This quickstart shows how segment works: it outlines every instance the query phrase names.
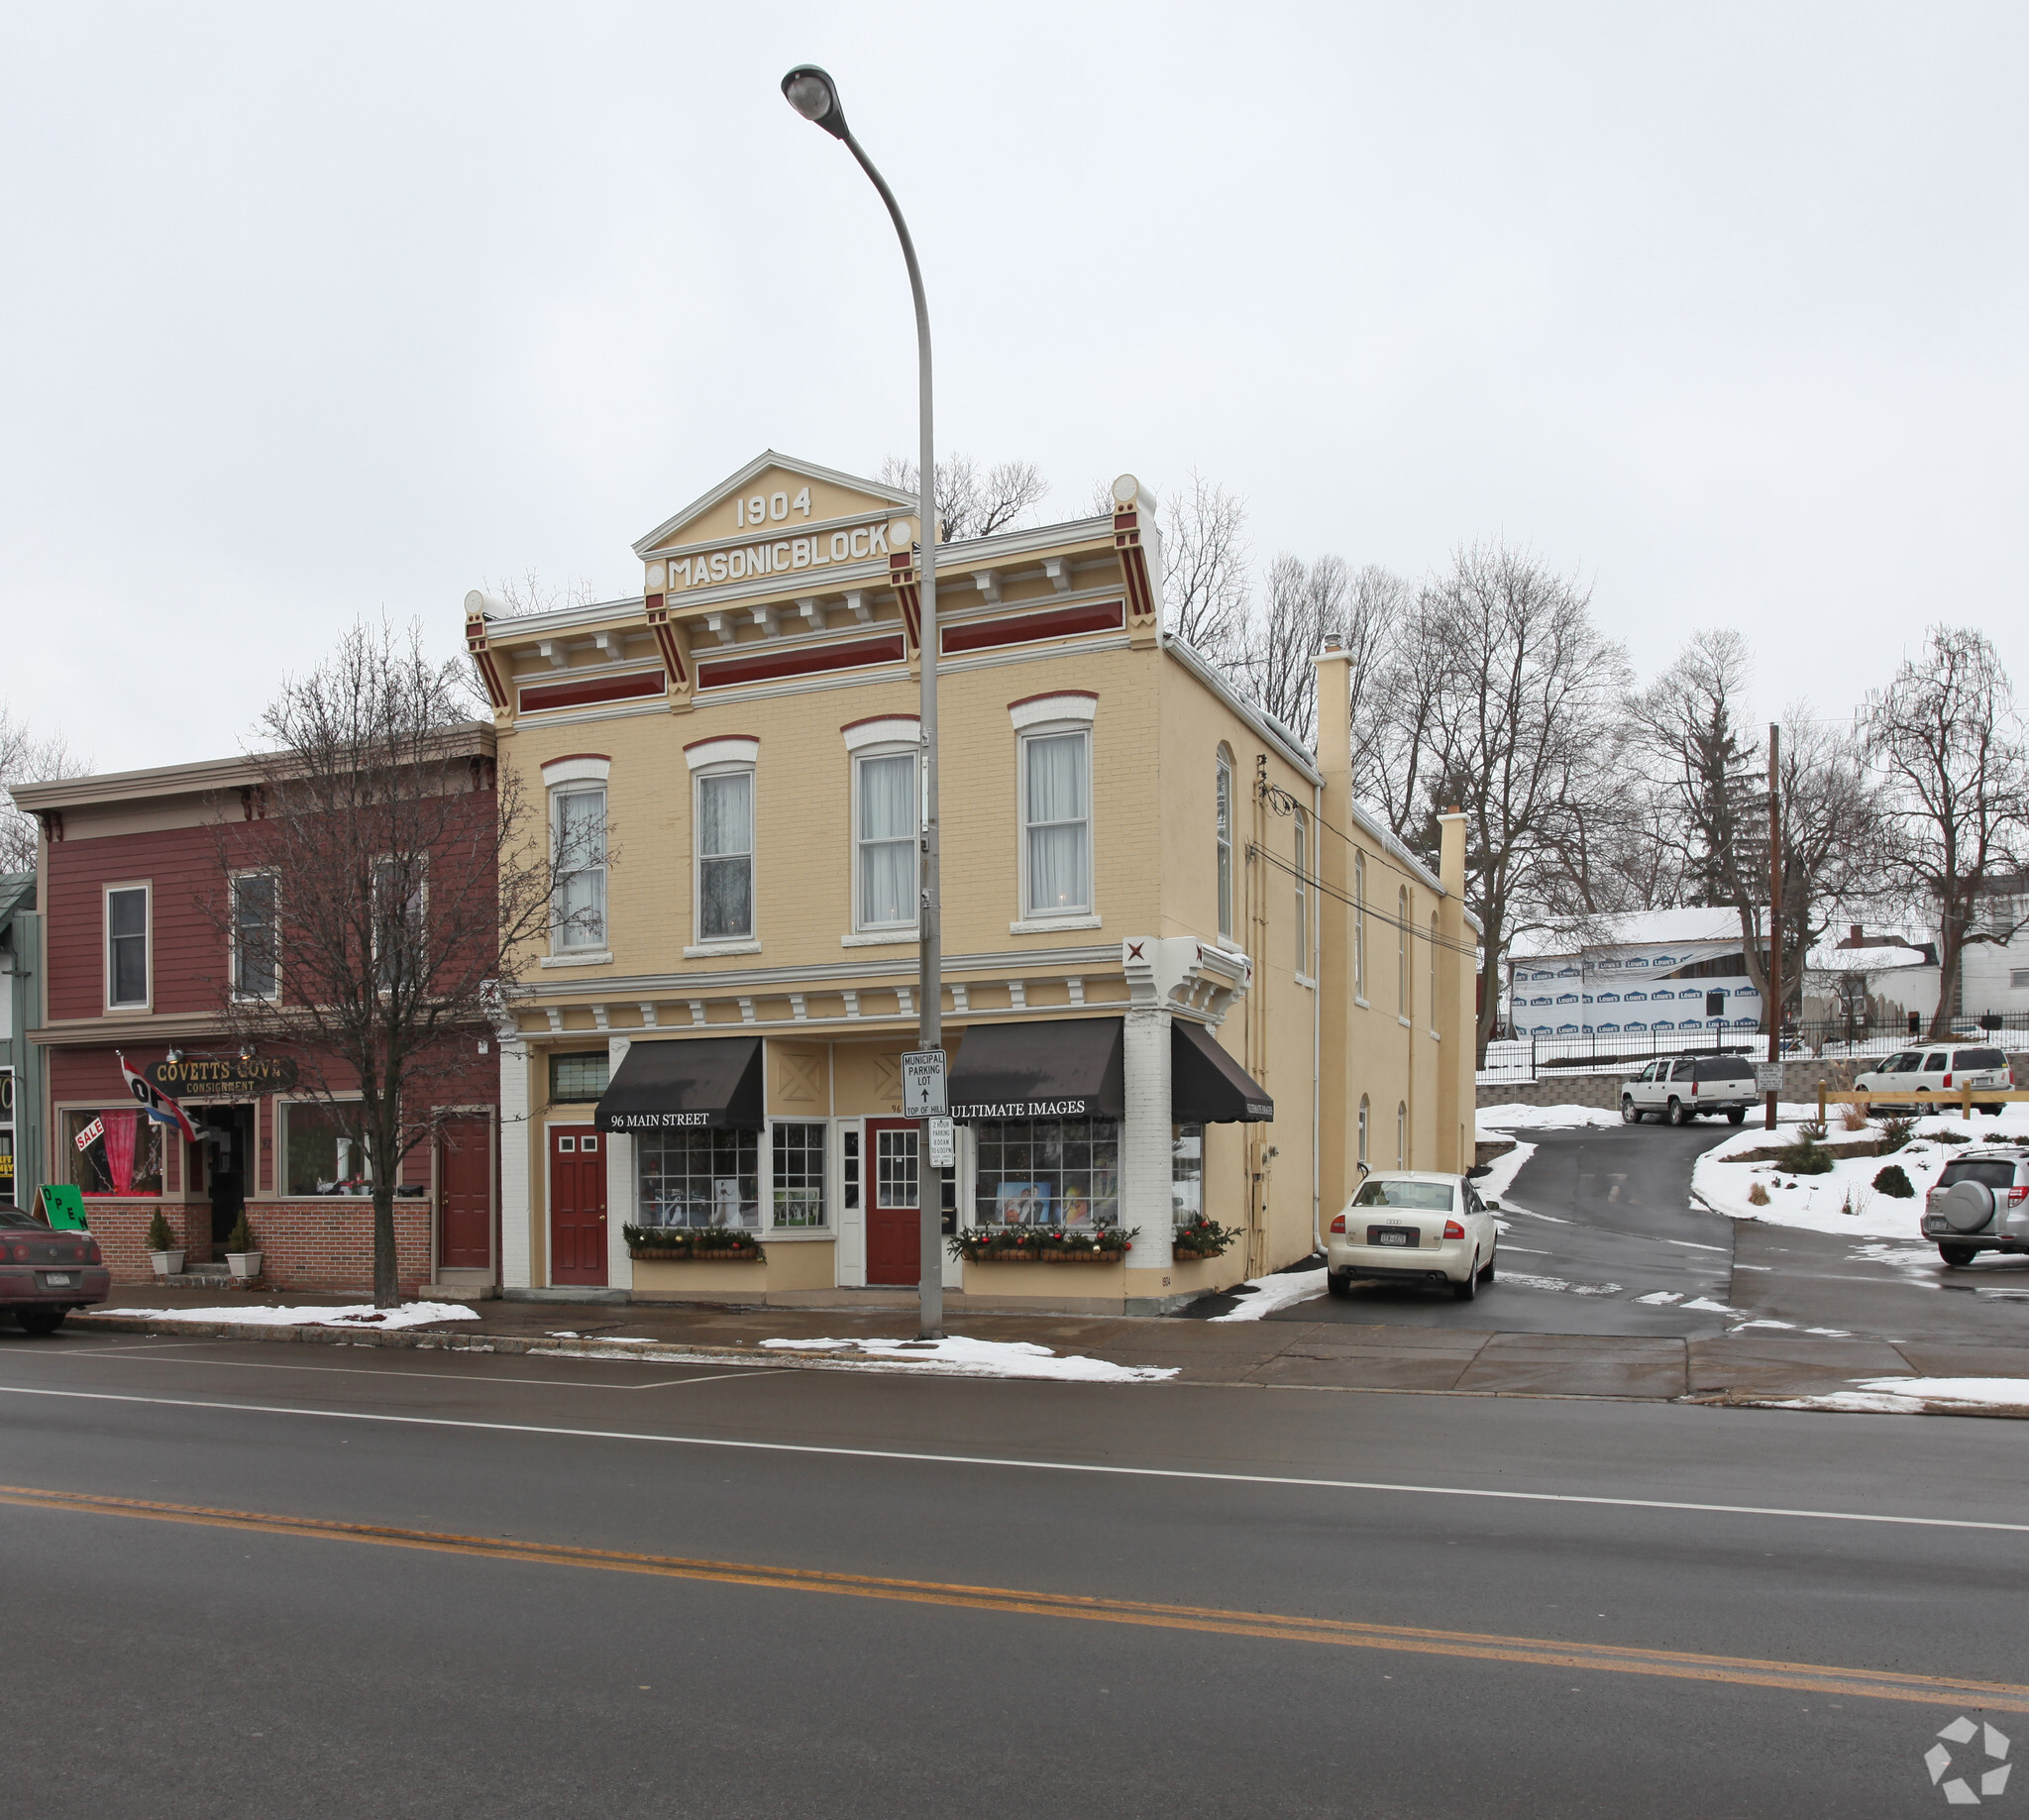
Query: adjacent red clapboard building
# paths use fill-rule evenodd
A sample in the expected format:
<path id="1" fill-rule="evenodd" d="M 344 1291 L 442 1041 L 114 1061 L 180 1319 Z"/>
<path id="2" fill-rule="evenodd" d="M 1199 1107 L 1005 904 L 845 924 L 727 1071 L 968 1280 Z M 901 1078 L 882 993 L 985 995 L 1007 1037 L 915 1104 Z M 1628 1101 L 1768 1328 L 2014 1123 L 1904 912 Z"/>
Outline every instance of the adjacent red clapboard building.
<path id="1" fill-rule="evenodd" d="M 287 954 L 270 941 L 236 943 L 215 910 L 228 875 L 237 917 L 251 928 L 274 906 L 262 887 L 259 779 L 252 764 L 235 759 L 66 780 L 15 792 L 42 824 L 38 901 L 46 908 L 45 1022 L 29 1034 L 45 1053 L 45 1176 L 78 1186 L 117 1282 L 151 1277 L 147 1231 L 160 1211 L 192 1272 L 224 1275 L 225 1240 L 244 1210 L 261 1248 L 263 1287 L 322 1290 L 367 1289 L 373 1282 L 373 1228 L 362 1158 L 329 1109 L 301 1089 L 307 1058 L 273 1045 L 245 1046 L 225 1033 L 222 1012 L 232 994 L 287 992 Z M 473 1292 L 497 1283 L 498 1060 L 475 1041 L 471 1069 L 444 1092 L 430 1139 L 407 1155 L 395 1204 L 399 1276 L 403 1291 Z M 195 1143 L 142 1115 L 121 1074 L 120 1057 L 179 1100 L 198 1133 Z M 473 813 L 492 817 L 491 728 L 473 727 Z M 40 1184 L 19 1185 L 24 1205 Z"/>

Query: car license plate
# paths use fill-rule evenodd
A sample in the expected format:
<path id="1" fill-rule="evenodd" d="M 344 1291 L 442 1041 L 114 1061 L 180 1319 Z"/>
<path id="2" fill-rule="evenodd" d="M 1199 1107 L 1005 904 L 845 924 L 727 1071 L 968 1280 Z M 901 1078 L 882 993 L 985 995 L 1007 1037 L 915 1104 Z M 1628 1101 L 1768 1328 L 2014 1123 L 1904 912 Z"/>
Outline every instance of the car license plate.
<path id="1" fill-rule="evenodd" d="M 1416 1246 L 1420 1241 L 1421 1233 L 1417 1229 L 1369 1227 L 1367 1236 L 1368 1244 L 1378 1246 Z"/>
<path id="2" fill-rule="evenodd" d="M 72 1274 L 67 1272 L 43 1272 L 43 1279 L 46 1286 L 51 1287 L 67 1287 L 72 1286 Z"/>
<path id="3" fill-rule="evenodd" d="M 1944 1217 L 1932 1215 L 1924 1217 L 1923 1230 L 1928 1232 L 1938 1232 L 1947 1230 L 1947 1224 Z"/>

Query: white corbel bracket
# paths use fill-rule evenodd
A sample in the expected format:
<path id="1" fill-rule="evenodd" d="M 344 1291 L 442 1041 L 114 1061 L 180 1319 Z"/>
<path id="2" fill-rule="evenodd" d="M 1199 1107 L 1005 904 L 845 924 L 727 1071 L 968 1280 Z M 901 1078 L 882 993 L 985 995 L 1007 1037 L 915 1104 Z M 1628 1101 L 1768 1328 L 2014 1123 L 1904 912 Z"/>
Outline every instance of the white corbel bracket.
<path id="1" fill-rule="evenodd" d="M 1185 936 L 1165 938 L 1128 938 L 1122 941 L 1122 960 L 1132 1007 L 1184 1011 L 1203 1017 L 1214 1029 L 1221 1024 L 1233 1004 L 1245 996 L 1251 983 L 1252 962 L 1246 955 Z"/>

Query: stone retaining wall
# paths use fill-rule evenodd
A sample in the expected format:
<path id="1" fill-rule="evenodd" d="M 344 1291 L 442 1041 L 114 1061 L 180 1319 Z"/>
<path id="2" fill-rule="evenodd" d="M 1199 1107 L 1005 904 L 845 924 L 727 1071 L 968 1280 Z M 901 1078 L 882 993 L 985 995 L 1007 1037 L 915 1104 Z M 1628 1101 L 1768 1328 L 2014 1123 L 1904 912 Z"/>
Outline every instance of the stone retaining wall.
<path id="1" fill-rule="evenodd" d="M 1556 1073 L 1542 1069 L 1534 1082 L 1492 1082 L 1477 1086 L 1476 1107 L 1518 1104 L 1536 1106 L 1576 1105 L 1609 1109 L 1618 1107 L 1622 1083 L 1640 1072 L 1645 1062 L 1605 1071 Z M 1880 1061 L 1880 1057 L 1829 1058 L 1786 1058 L 1782 1098 L 1794 1102 L 1814 1100 L 1821 1081 L 1829 1092 L 1851 1092 L 1856 1075 Z M 2008 1057 L 2017 1087 L 2029 1091 L 2029 1052 L 2010 1052 Z"/>

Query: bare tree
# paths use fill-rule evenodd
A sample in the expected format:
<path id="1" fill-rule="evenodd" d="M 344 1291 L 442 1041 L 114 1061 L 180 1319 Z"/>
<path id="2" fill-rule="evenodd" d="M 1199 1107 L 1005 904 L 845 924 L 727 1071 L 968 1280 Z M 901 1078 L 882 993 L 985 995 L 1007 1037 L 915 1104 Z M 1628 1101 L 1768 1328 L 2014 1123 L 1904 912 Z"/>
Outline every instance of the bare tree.
<path id="1" fill-rule="evenodd" d="M 297 1060 L 298 1086 L 362 1151 L 371 1188 L 376 1306 L 399 1301 L 393 1207 L 403 1159 L 433 1134 L 446 1105 L 469 1096 L 525 952 L 552 927 L 555 881 L 590 855 L 552 855 L 545 810 L 493 767 L 490 727 L 472 718 L 477 703 L 464 666 L 427 658 L 419 633 L 357 625 L 322 669 L 288 682 L 258 723 L 263 750 L 251 756 L 257 781 L 217 823 L 219 873 L 203 910 L 227 940 L 231 977 L 221 982 L 220 1013 L 232 1036 L 276 1048 Z"/>
<path id="2" fill-rule="evenodd" d="M 511 617 L 551 611 L 561 607 L 588 605 L 598 601 L 598 592 L 587 579 L 579 578 L 567 584 L 555 585 L 545 582 L 532 565 L 518 578 L 502 578 L 489 583 L 487 591 L 507 608 Z"/>
<path id="3" fill-rule="evenodd" d="M 39 734 L 26 719 L 17 719 L 5 705 L 0 703 L 0 873 L 34 870 L 38 862 L 38 822 L 15 806 L 11 794 L 12 786 L 86 775 L 90 762 L 72 755 L 61 734 Z"/>
<path id="4" fill-rule="evenodd" d="M 1903 661 L 1887 688 L 1870 695 L 1859 717 L 1871 762 L 1884 782 L 1894 866 L 1912 894 L 1928 898 L 1939 919 L 1940 998 L 1929 1034 L 1947 1034 L 1957 1010 L 1954 990 L 1964 949 L 1972 942 L 2007 940 L 2014 928 L 1979 927 L 1980 902 L 1996 878 L 2018 870 L 2029 807 L 2029 757 L 2008 679 L 1991 642 L 1978 630 L 1938 625 L 1930 628 L 1922 655 Z"/>
<path id="5" fill-rule="evenodd" d="M 1344 559 L 1330 554 L 1309 565 L 1286 551 L 1269 564 L 1262 605 L 1246 618 L 1231 664 L 1236 680 L 1249 697 L 1309 745 L 1315 730 L 1316 682 L 1313 661 L 1328 639 L 1341 639 L 1348 612 L 1349 583 Z"/>
<path id="6" fill-rule="evenodd" d="M 970 457 L 955 452 L 938 464 L 934 490 L 942 541 L 953 542 L 985 537 L 1013 526 L 1047 494 L 1050 486 L 1035 464 L 1023 461 L 1002 462 L 982 475 Z M 919 470 L 913 459 L 892 455 L 884 461 L 876 478 L 884 483 L 908 491 L 917 490 Z"/>
<path id="7" fill-rule="evenodd" d="M 1489 979 L 1499 979 L 1511 939 L 1570 906 L 1572 869 L 1582 863 L 1590 832 L 1607 818 L 1618 787 L 1619 705 L 1630 680 L 1625 653 L 1592 624 L 1588 593 L 1525 554 L 1499 546 L 1474 546 L 1458 551 L 1449 570 L 1427 585 L 1403 622 L 1376 700 L 1387 709 L 1380 780 L 1389 794 L 1388 813 L 1413 848 L 1436 857 L 1438 812 L 1456 805 L 1467 815 L 1466 904 L 1481 923 L 1482 964 Z M 1501 994 L 1489 991 L 1478 1013 L 1477 1047 L 1482 1054 L 1499 1015 Z"/>
<path id="8" fill-rule="evenodd" d="M 1230 671 L 1241 654 L 1248 598 L 1246 511 L 1244 499 L 1193 471 L 1189 489 L 1164 495 L 1158 512 L 1163 548 L 1163 595 L 1167 631 L 1216 664 Z"/>

